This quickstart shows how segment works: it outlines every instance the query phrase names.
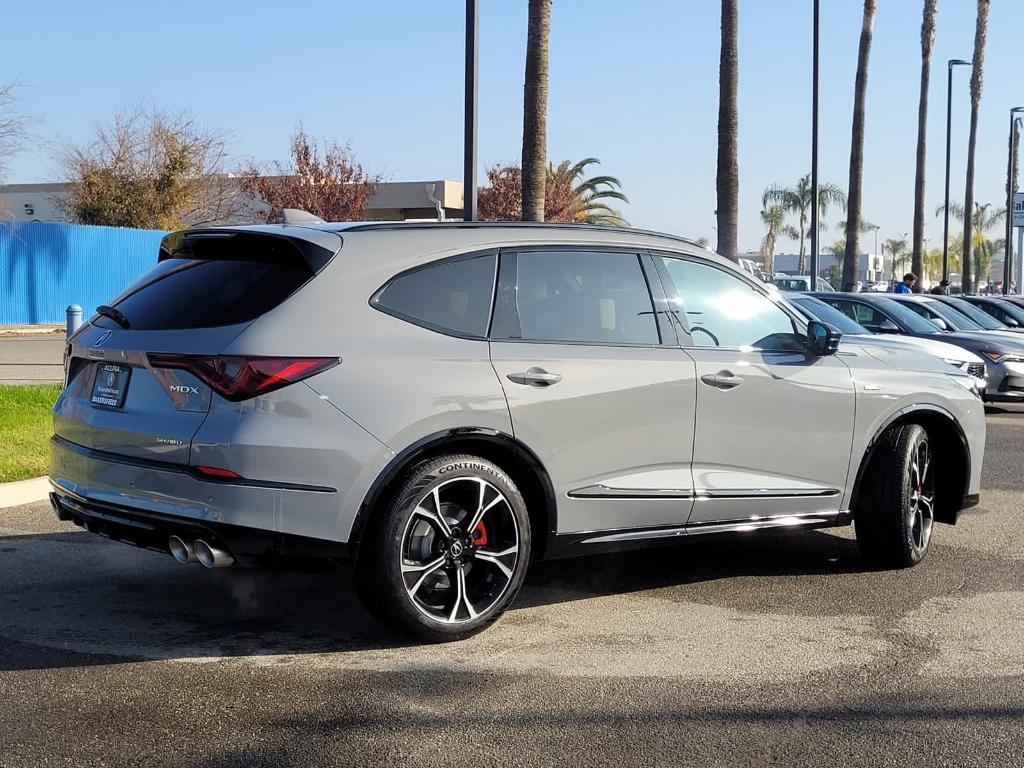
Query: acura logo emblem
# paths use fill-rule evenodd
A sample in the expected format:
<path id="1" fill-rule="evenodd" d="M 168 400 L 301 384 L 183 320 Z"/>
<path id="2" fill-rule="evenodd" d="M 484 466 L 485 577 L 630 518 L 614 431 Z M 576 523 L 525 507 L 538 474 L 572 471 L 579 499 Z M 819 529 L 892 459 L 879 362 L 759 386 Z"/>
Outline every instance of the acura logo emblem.
<path id="1" fill-rule="evenodd" d="M 112 331 L 106 329 L 92 344 L 93 347 L 101 347 L 109 338 L 112 334 Z"/>
<path id="2" fill-rule="evenodd" d="M 460 557 L 463 553 L 464 548 L 462 542 L 456 540 L 451 544 L 450 549 L 450 553 L 452 557 L 456 558 Z"/>

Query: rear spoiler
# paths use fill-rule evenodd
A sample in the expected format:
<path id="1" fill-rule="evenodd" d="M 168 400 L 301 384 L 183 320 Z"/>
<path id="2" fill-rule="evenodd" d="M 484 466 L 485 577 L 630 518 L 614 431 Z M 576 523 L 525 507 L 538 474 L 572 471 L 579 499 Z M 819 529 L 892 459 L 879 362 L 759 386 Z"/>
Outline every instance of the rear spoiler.
<path id="1" fill-rule="evenodd" d="M 158 262 L 173 259 L 208 260 L 238 260 L 289 264 L 305 267 L 312 275 L 321 271 L 342 247 L 342 237 L 332 232 L 308 229 L 301 231 L 301 236 L 263 230 L 213 228 L 181 230 L 169 233 L 161 241 Z"/>

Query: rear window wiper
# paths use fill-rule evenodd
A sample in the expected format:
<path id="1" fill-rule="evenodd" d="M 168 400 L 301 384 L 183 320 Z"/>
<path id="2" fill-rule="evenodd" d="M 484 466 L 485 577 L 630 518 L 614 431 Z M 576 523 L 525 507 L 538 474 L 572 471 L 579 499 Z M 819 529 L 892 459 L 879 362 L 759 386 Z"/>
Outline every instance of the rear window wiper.
<path id="1" fill-rule="evenodd" d="M 96 308 L 97 315 L 108 317 L 124 329 L 129 329 L 131 324 L 127 317 L 120 311 L 113 307 L 105 305 L 101 305 Z"/>

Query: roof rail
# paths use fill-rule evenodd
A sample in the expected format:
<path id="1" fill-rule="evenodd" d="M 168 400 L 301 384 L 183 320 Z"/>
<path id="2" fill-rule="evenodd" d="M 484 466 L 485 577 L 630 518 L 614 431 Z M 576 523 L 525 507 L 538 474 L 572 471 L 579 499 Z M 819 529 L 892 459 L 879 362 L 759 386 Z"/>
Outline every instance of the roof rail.
<path id="1" fill-rule="evenodd" d="M 323 219 L 306 211 L 298 209 L 286 208 L 282 210 L 283 224 L 287 226 L 304 226 L 317 225 L 326 223 Z"/>
<path id="2" fill-rule="evenodd" d="M 396 229 L 504 228 L 533 228 L 576 229 L 591 232 L 599 232 L 603 231 L 663 238 L 669 240 L 680 242 L 705 250 L 712 250 L 693 239 L 667 233 L 630 227 L 581 223 L 557 222 L 489 221 L 484 222 L 478 221 L 468 222 L 451 220 L 442 222 L 370 222 L 349 224 L 344 228 L 349 232 Z"/>

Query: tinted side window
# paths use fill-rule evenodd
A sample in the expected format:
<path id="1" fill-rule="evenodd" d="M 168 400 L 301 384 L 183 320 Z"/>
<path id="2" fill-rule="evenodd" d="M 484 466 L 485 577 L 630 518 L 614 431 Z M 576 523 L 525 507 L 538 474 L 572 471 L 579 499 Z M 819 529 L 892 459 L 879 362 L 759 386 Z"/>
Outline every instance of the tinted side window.
<path id="1" fill-rule="evenodd" d="M 393 314 L 429 328 L 465 336 L 486 337 L 492 297 L 497 256 L 491 254 L 471 258 L 446 261 L 410 272 L 396 278 L 383 289 L 375 300 L 375 304 Z"/>
<path id="2" fill-rule="evenodd" d="M 649 290 L 636 254 L 592 251 L 526 251 L 517 254 L 518 275 L 516 297 L 522 340 L 594 343 L 657 345 L 659 341 Z"/>
<path id="3" fill-rule="evenodd" d="M 856 322 L 868 329 L 877 329 L 880 324 L 885 318 L 868 305 L 839 300 L 825 299 L 826 303 L 842 312 Z"/>
<path id="4" fill-rule="evenodd" d="M 795 328 L 791 317 L 773 301 L 740 278 L 710 265 L 678 258 L 661 257 L 671 278 L 682 305 L 693 346 L 734 348 L 747 347 L 759 349 L 792 349 L 796 343 Z"/>

